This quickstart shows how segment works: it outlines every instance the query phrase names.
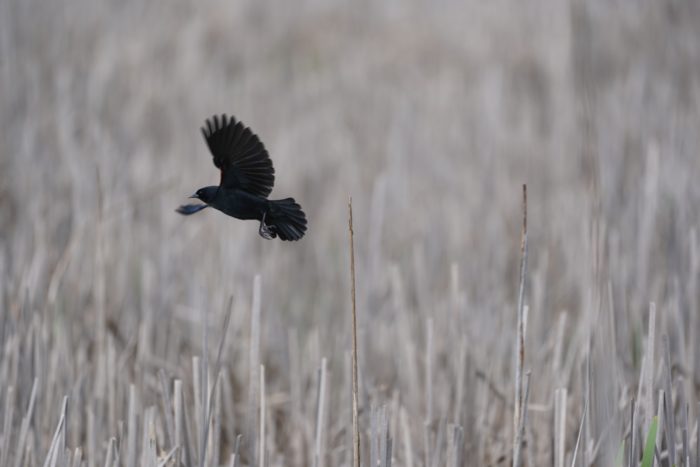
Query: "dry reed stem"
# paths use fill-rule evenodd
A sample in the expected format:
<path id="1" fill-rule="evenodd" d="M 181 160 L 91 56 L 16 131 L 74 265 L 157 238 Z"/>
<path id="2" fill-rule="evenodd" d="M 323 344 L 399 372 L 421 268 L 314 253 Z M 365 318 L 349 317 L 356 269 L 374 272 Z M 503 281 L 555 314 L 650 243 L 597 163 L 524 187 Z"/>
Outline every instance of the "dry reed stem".
<path id="1" fill-rule="evenodd" d="M 572 467 L 575 467 L 577 458 L 578 451 L 580 446 L 582 437 L 584 432 L 584 428 L 586 417 L 588 412 L 589 398 L 587 397 L 585 401 L 581 419 L 578 432 L 577 439 L 574 449 L 572 457 Z M 583 450 L 585 454 L 586 447 L 584 445 Z M 585 463 L 584 461 L 584 465 L 588 465 Z"/>
<path id="2" fill-rule="evenodd" d="M 566 422 L 567 388 L 560 388 L 555 391 L 554 396 L 555 400 L 554 404 L 555 408 L 554 421 L 554 467 L 564 467 L 565 457 Z"/>
<path id="3" fill-rule="evenodd" d="M 265 454 L 266 450 L 265 443 L 265 425 L 266 411 L 265 388 L 265 366 L 261 364 L 259 374 L 260 406 L 260 413 L 259 446 L 259 467 L 265 467 Z"/>
<path id="4" fill-rule="evenodd" d="M 525 390 L 523 402 L 523 411 L 522 416 L 520 421 L 520 425 L 518 433 L 518 444 L 519 448 L 518 452 L 519 456 L 517 463 L 513 462 L 515 467 L 519 467 L 521 464 L 521 460 L 522 456 L 519 451 L 522 450 L 522 447 L 526 432 L 528 421 L 528 406 L 530 391 L 530 382 L 531 372 L 527 371 L 525 375 Z"/>
<path id="5" fill-rule="evenodd" d="M 354 244 L 353 218 L 352 211 L 352 198 L 350 198 L 348 203 L 349 215 L 349 242 L 350 252 L 351 286 L 352 314 L 352 417 L 353 439 L 353 463 L 354 467 L 360 467 L 360 438 L 358 418 L 358 371 L 357 332 L 356 297 L 355 267 Z"/>
<path id="6" fill-rule="evenodd" d="M 519 458 L 520 454 L 521 445 L 519 437 L 519 430 L 522 413 L 522 375 L 525 353 L 524 330 L 524 298 L 527 264 L 527 187 L 524 183 L 522 187 L 523 193 L 523 221 L 522 225 L 520 250 L 521 254 L 519 290 L 518 294 L 517 315 L 516 358 L 515 389 L 514 406 L 513 439 L 513 457 L 514 461 Z"/>

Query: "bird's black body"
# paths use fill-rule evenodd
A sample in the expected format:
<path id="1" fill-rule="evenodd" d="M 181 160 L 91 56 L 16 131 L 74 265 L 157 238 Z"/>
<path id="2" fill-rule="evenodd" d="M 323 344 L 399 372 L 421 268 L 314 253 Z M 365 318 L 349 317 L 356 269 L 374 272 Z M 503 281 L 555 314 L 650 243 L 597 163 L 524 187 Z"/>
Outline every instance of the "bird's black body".
<path id="1" fill-rule="evenodd" d="M 305 214 L 293 198 L 278 200 L 268 200 L 274 181 L 274 168 L 265 148 L 256 135 L 240 122 L 222 115 L 220 119 L 216 116 L 206 122 L 206 128 L 202 128 L 203 134 L 213 156 L 215 166 L 221 170 L 221 185 L 201 188 L 191 197 L 201 199 L 205 204 L 179 206 L 177 211 L 184 215 L 190 215 L 210 206 L 228 215 L 239 219 L 260 221 L 259 234 L 267 239 L 278 237 L 283 240 L 299 240 L 305 233 L 307 226 Z"/>
<path id="2" fill-rule="evenodd" d="M 266 199 L 256 196 L 242 190 L 236 189 L 231 190 L 217 186 L 212 186 L 198 190 L 203 193 L 198 197 L 210 206 L 230 216 L 243 220 L 261 220 L 264 212 L 269 209 L 270 201 Z"/>

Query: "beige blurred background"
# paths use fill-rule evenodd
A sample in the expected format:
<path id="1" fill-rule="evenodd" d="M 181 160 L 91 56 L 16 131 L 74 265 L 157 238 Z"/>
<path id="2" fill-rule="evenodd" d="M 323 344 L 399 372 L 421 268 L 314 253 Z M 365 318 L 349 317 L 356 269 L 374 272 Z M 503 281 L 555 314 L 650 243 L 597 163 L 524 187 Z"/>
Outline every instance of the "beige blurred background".
<path id="1" fill-rule="evenodd" d="M 313 427 L 315 379 L 321 357 L 329 357 L 332 378 L 330 407 L 345 415 L 349 405 L 344 368 L 349 347 L 348 198 L 353 196 L 364 407 L 397 399 L 415 425 L 416 458 L 422 458 L 422 421 L 456 423 L 467 427 L 465 452 L 492 460 L 511 446 L 509 413 L 474 374 L 488 372 L 491 383 L 511 398 L 521 216 L 521 185 L 527 182 L 529 197 L 528 366 L 534 372 L 531 400 L 547 408 L 556 387 L 570 387 L 574 428 L 580 411 L 581 367 L 600 330 L 615 343 L 613 356 L 598 356 L 606 372 L 614 359 L 616 380 L 599 389 L 616 402 L 639 375 L 640 338 L 649 301 L 659 303 L 662 329 L 672 336 L 679 360 L 692 375 L 696 364 L 698 243 L 695 234 L 700 218 L 700 4 L 696 1 L 357 1 L 79 1 L 0 0 L 0 270 L 5 344 L 22 323 L 59 321 L 63 338 L 45 336 L 45 349 L 65 356 L 66 373 L 45 396 L 46 406 L 67 391 L 98 394 L 99 347 L 110 344 L 124 359 L 124 378 L 115 394 L 117 411 L 125 409 L 129 380 L 137 383 L 145 406 L 157 396 L 148 378 L 164 367 L 170 376 L 191 377 L 190 359 L 200 348 L 202 312 L 209 309 L 208 323 L 218 323 L 228 295 L 236 302 L 227 362 L 233 387 L 246 387 L 253 277 L 261 274 L 262 333 L 261 360 L 269 368 L 268 389 L 281 397 L 278 431 L 294 430 L 284 423 L 294 383 L 311 391 L 301 406 Z M 296 197 L 310 218 L 307 237 L 295 244 L 261 240 L 255 223 L 234 220 L 210 209 L 184 219 L 173 210 L 199 187 L 219 182 L 198 127 L 213 113 L 231 113 L 251 127 L 268 147 L 277 175 L 272 198 Z M 532 459 L 548 459 L 550 408 L 533 416 Z M 339 427 L 324 440 L 330 465 L 347 462 L 346 435 L 332 411 L 330 417 Z M 290 382 L 290 328 L 299 338 L 302 382 Z M 77 404 L 69 447 L 84 443 L 84 414 Z M 552 363 L 556 327 L 565 312 L 563 358 Z M 269 447 L 278 457 L 298 451 L 291 434 Z M 468 360 L 463 401 L 456 398 L 454 377 Z M 111 436 L 114 421 L 104 416 L 99 442 Z M 19 387 L 32 381 L 32 365 L 17 374 Z M 603 412 L 613 403 L 601 396 L 594 408 Z M 605 452 L 616 453 L 621 430 L 615 436 Z M 55 412 L 45 416 L 47 434 L 55 422 Z M 400 465 L 406 458 L 397 440 L 395 454 Z M 603 422 L 593 419 L 591 432 L 601 434 Z M 428 320 L 434 327 L 434 339 L 427 339 Z M 88 379 L 76 384 L 73 373 Z"/>

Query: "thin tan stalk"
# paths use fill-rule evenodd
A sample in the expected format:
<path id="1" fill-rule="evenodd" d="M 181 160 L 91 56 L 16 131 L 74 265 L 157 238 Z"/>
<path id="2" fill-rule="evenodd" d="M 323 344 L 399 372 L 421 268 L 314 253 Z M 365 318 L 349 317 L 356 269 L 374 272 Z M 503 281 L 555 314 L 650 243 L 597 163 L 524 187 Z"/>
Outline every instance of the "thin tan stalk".
<path id="1" fill-rule="evenodd" d="M 351 281 L 352 319 L 352 414 L 353 436 L 353 463 L 354 467 L 360 467 L 360 438 L 358 418 L 358 377 L 357 326 L 356 303 L 355 269 L 354 252 L 354 237 L 352 207 L 352 198 L 350 198 L 348 206 L 349 212 L 349 235 L 350 257 Z"/>
<path id="2" fill-rule="evenodd" d="M 527 266 L 527 187 L 524 183 L 523 188 L 523 219 L 521 235 L 521 251 L 520 274 L 517 313 L 516 356 L 514 410 L 513 437 L 513 459 L 518 460 L 521 446 L 518 435 L 522 413 L 522 379 L 525 351 L 525 346 L 524 337 L 525 333 L 524 304 L 524 296 Z"/>

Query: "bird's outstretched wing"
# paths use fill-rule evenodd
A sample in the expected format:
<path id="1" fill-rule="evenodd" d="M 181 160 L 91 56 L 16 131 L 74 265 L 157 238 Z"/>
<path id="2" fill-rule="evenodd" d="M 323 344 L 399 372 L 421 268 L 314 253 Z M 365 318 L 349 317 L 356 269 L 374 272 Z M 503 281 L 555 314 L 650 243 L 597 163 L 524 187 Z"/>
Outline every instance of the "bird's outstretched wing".
<path id="1" fill-rule="evenodd" d="M 200 211 L 209 206 L 206 204 L 190 204 L 186 205 L 180 205 L 175 211 L 183 215 L 190 215 Z"/>
<path id="2" fill-rule="evenodd" d="M 212 155 L 215 166 L 221 170 L 221 178 L 220 185 L 225 188 L 242 190 L 266 198 L 270 193 L 274 184 L 274 169 L 266 149 L 257 136 L 253 132 L 234 117 L 229 118 L 225 115 L 215 116 L 207 120 L 202 132 Z"/>

